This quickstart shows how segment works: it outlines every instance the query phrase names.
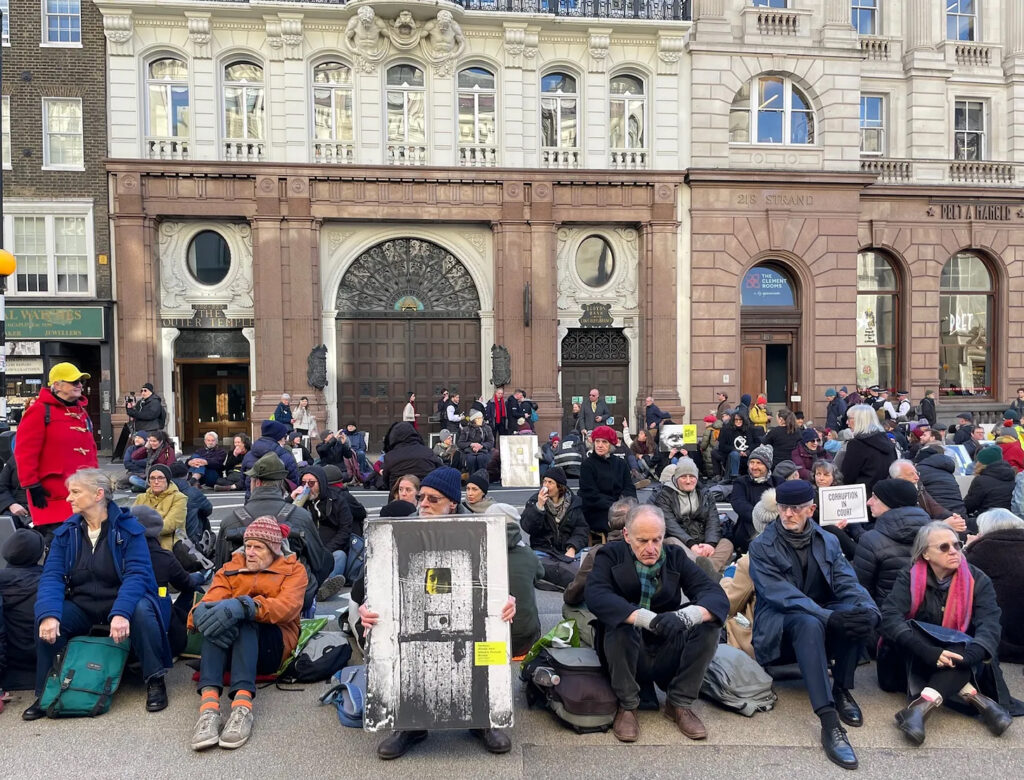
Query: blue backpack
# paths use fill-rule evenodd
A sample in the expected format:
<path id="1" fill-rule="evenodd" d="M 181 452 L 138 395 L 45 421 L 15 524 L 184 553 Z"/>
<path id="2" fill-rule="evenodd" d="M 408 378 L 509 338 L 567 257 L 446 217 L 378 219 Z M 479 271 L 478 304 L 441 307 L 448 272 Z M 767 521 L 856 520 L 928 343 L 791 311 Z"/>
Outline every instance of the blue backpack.
<path id="1" fill-rule="evenodd" d="M 363 723 L 363 716 L 366 693 L 366 669 L 364 665 L 346 667 L 334 675 L 333 679 L 337 684 L 320 698 L 321 704 L 332 704 L 336 706 L 339 720 L 343 726 L 362 729 Z"/>

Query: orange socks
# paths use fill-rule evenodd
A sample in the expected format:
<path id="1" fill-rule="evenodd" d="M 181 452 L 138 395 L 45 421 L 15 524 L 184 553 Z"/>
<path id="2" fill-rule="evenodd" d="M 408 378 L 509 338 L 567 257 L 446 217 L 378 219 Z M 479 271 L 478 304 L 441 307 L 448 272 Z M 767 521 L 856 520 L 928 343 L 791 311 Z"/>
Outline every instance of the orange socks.
<path id="1" fill-rule="evenodd" d="M 254 694 L 251 692 L 243 690 L 239 690 L 232 701 L 232 709 L 239 707 L 244 707 L 250 710 L 252 709 L 253 698 Z"/>
<path id="2" fill-rule="evenodd" d="M 200 714 L 210 710 L 219 711 L 220 707 L 220 694 L 217 688 L 207 687 L 201 693 Z"/>

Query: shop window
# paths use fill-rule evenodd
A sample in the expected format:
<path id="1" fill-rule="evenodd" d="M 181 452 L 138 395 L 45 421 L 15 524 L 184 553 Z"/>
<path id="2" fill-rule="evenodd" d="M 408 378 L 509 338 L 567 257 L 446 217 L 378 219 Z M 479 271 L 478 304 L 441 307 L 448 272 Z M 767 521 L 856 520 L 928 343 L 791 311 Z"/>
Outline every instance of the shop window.
<path id="1" fill-rule="evenodd" d="M 889 389 L 896 389 L 898 383 L 898 350 L 900 327 L 899 310 L 899 278 L 889 260 L 881 253 L 869 249 L 858 253 L 857 266 L 857 385 L 861 387 L 876 385 Z"/>
<path id="2" fill-rule="evenodd" d="M 779 270 L 773 267 L 761 265 L 752 268 L 746 272 L 741 283 L 741 306 L 755 306 L 794 307 L 796 300 L 795 289 L 791 280 Z"/>
<path id="3" fill-rule="evenodd" d="M 190 273 L 198 283 L 205 285 L 215 285 L 221 282 L 227 276 L 231 263 L 231 257 L 230 250 L 226 241 L 220 234 L 214 231 L 207 230 L 197 234 L 190 243 L 187 255 L 187 262 Z"/>
<path id="4" fill-rule="evenodd" d="M 815 143 L 815 117 L 809 101 L 799 88 L 794 85 L 790 79 L 780 75 L 764 75 L 756 78 L 742 86 L 735 96 L 730 112 L 730 143 L 743 143 L 807 145 Z"/>
<path id="5" fill-rule="evenodd" d="M 576 270 L 584 284 L 593 288 L 603 287 L 611 280 L 615 269 L 615 259 L 611 247 L 606 240 L 598 236 L 590 236 L 581 243 L 576 254 Z"/>
<path id="6" fill-rule="evenodd" d="M 940 395 L 969 395 L 992 396 L 992 336 L 994 291 L 991 273 L 982 259 L 972 252 L 960 252 L 951 257 L 943 268 L 940 281 L 939 312 L 940 356 Z"/>

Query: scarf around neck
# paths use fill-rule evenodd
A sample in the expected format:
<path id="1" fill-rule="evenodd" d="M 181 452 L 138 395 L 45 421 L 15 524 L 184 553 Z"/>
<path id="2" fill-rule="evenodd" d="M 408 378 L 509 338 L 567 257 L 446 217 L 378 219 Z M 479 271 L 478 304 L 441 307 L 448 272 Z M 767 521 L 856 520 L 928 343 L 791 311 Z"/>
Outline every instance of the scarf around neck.
<path id="1" fill-rule="evenodd" d="M 973 615 L 974 579 L 965 557 L 961 556 L 960 566 L 953 576 L 946 595 L 942 626 L 966 633 Z M 906 617 L 910 619 L 914 618 L 924 601 L 927 585 L 929 565 L 921 559 L 912 565 L 910 572 L 911 605 Z"/>
<path id="2" fill-rule="evenodd" d="M 786 529 L 780 516 L 776 521 L 779 533 L 786 543 L 795 550 L 801 550 L 807 548 L 811 543 L 813 536 L 813 526 L 810 520 L 808 520 L 802 532 L 794 532 Z"/>
<path id="3" fill-rule="evenodd" d="M 639 605 L 641 609 L 650 609 L 652 599 L 658 589 L 661 571 L 666 558 L 664 548 L 662 548 L 658 561 L 650 566 L 645 565 L 638 559 L 634 560 L 635 568 L 640 581 L 641 591 Z"/>
<path id="4" fill-rule="evenodd" d="M 492 398 L 494 405 L 494 421 L 497 426 L 499 424 L 504 420 L 506 412 L 504 398 L 500 399 L 495 396 Z"/>

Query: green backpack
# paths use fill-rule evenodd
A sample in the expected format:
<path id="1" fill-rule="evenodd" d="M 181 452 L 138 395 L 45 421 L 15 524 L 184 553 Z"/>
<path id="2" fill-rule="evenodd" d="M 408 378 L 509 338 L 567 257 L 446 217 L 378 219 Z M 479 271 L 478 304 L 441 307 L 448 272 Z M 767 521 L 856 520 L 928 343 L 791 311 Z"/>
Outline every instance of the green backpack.
<path id="1" fill-rule="evenodd" d="M 40 702 L 40 706 L 50 718 L 87 716 L 92 717 L 106 713 L 110 707 L 113 696 L 119 687 L 129 651 L 130 642 L 116 643 L 108 637 L 79 636 L 71 639 L 62 653 L 57 656 L 47 678 Z"/>

